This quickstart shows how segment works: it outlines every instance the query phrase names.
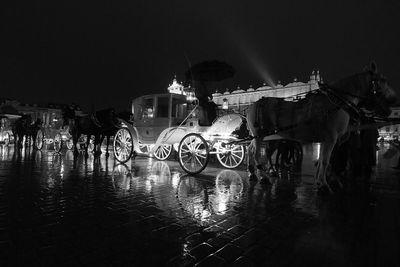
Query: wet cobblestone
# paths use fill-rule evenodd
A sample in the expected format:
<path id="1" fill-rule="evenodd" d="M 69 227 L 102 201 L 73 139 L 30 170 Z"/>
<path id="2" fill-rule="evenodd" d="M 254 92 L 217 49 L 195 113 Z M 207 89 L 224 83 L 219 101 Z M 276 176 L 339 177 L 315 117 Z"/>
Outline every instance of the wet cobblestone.
<path id="1" fill-rule="evenodd" d="M 125 165 L 117 165 L 112 158 L 95 160 L 91 156 L 86 163 L 81 155 L 75 162 L 69 151 L 64 151 L 59 155 L 46 151 L 26 151 L 16 152 L 11 148 L 1 148 L 0 159 L 0 266 L 351 266 L 398 266 L 399 232 L 399 172 L 392 171 L 390 166 L 397 159 L 385 160 L 380 156 L 370 192 L 360 184 L 324 198 L 319 197 L 313 188 L 312 148 L 305 148 L 306 156 L 302 170 L 298 172 L 282 172 L 271 186 L 263 186 L 257 183 L 249 183 L 243 167 L 236 170 L 225 170 L 211 164 L 200 176 L 185 176 L 176 162 L 161 162 L 146 158 L 139 158 Z"/>

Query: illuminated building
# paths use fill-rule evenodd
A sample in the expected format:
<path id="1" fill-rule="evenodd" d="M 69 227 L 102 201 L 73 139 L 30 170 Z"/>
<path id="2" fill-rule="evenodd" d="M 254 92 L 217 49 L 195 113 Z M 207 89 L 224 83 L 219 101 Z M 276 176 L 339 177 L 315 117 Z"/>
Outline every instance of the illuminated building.
<path id="1" fill-rule="evenodd" d="M 384 138 L 386 140 L 400 140 L 400 133 L 399 135 L 400 128 L 400 124 L 396 124 L 394 125 L 390 125 L 383 127 L 378 130 L 379 132 L 379 136 Z M 390 118 L 400 120 L 400 106 L 395 106 L 390 108 L 392 111 L 389 117 Z"/>
<path id="2" fill-rule="evenodd" d="M 251 85 L 247 90 L 243 90 L 238 85 L 237 89 L 231 92 L 227 89 L 224 93 L 219 93 L 217 92 L 213 94 L 213 101 L 223 109 L 228 109 L 237 112 L 242 112 L 250 105 L 263 97 L 276 97 L 285 98 L 288 100 L 294 100 L 302 98 L 309 92 L 319 88 L 318 82 L 322 82 L 322 78 L 318 72 L 313 71 L 308 82 L 306 83 L 300 82 L 295 78 L 293 82 L 283 86 L 280 82 L 274 87 L 268 86 L 264 83 L 260 88 L 254 88 Z"/>

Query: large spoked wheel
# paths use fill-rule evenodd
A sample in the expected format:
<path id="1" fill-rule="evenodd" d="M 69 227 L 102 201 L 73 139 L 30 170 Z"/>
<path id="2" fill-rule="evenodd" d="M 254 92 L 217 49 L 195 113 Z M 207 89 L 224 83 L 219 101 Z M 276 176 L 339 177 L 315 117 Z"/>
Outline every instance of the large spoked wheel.
<path id="1" fill-rule="evenodd" d="M 10 141 L 10 137 L 9 133 L 5 133 L 3 141 L 4 141 L 4 145 L 7 146 L 8 146 Z"/>
<path id="2" fill-rule="evenodd" d="M 74 146 L 73 141 L 73 139 L 71 138 L 66 141 L 66 146 L 68 150 L 72 150 Z"/>
<path id="3" fill-rule="evenodd" d="M 172 145 L 168 144 L 161 144 L 154 153 L 155 158 L 159 160 L 165 160 L 171 155 L 172 149 Z"/>
<path id="4" fill-rule="evenodd" d="M 184 171 L 190 174 L 197 174 L 201 172 L 206 166 L 209 160 L 209 148 L 207 143 L 203 137 L 198 134 L 192 133 L 185 136 L 181 141 L 179 145 L 178 153 L 180 166 L 182 167 Z"/>
<path id="5" fill-rule="evenodd" d="M 223 166 L 230 169 L 238 167 L 243 161 L 245 157 L 245 150 L 243 146 L 242 145 L 226 144 L 221 144 L 217 145 L 217 156 L 218 160 L 222 166 Z"/>
<path id="6" fill-rule="evenodd" d="M 124 163 L 128 161 L 131 157 L 133 153 L 133 141 L 132 136 L 128 128 L 122 128 L 117 131 L 113 143 L 113 148 L 114 156 L 119 162 Z"/>
<path id="7" fill-rule="evenodd" d="M 62 138 L 61 134 L 56 134 L 55 139 L 54 137 L 54 141 L 53 143 L 55 152 L 60 152 L 62 148 Z"/>
<path id="8" fill-rule="evenodd" d="M 41 150 L 43 148 L 44 142 L 44 135 L 42 131 L 42 130 L 39 129 L 37 132 L 36 136 L 35 145 L 38 150 Z"/>

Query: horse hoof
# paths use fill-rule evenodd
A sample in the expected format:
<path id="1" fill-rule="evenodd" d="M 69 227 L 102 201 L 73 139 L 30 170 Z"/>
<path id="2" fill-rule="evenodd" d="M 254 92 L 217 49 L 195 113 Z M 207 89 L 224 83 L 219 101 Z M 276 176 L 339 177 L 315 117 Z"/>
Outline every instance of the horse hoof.
<path id="1" fill-rule="evenodd" d="M 250 174 L 249 179 L 249 181 L 254 182 L 256 182 L 258 180 L 257 176 L 253 173 L 254 174 Z"/>

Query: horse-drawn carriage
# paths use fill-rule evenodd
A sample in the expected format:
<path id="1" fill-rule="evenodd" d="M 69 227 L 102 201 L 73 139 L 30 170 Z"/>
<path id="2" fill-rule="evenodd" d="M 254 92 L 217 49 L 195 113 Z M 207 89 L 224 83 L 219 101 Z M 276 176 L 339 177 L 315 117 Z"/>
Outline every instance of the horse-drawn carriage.
<path id="1" fill-rule="evenodd" d="M 61 127 L 63 126 L 57 124 L 56 126 L 41 127 L 37 132 L 35 141 L 35 145 L 37 149 L 41 150 L 44 146 L 45 145 L 49 145 L 53 144 L 54 151 L 59 152 L 60 152 L 63 146 L 63 144 L 66 144 L 66 146 L 70 151 L 73 147 L 73 144 L 72 139 L 70 133 L 69 135 L 68 127 Z"/>
<path id="2" fill-rule="evenodd" d="M 211 154 L 216 155 L 219 162 L 226 168 L 234 168 L 240 165 L 245 157 L 245 146 L 233 143 L 239 138 L 234 133 L 242 125 L 244 117 L 238 114 L 228 114 L 220 117 L 211 125 L 200 125 L 197 113 L 199 107 L 188 101 L 184 95 L 172 94 L 157 94 L 139 97 L 133 101 L 133 124 L 121 119 L 122 126 L 116 133 L 114 139 L 114 155 L 117 160 L 124 163 L 128 161 L 134 153 L 151 155 L 160 160 L 166 160 L 171 154 L 173 148 L 178 154 L 179 162 L 181 166 L 187 173 L 194 174 L 201 172 L 207 165 Z"/>
<path id="3" fill-rule="evenodd" d="M 12 131 L 12 120 L 11 120 L 8 118 L 4 117 L 0 117 L 0 144 L 3 145 L 7 146 L 11 143 L 12 143 L 14 139 L 14 135 Z"/>
<path id="4" fill-rule="evenodd" d="M 15 123 L 21 116 L 16 109 L 11 106 L 5 105 L 0 108 L 0 143 L 1 145 L 5 145 L 7 146 L 14 141 L 16 137 L 14 136 L 13 129 Z"/>

